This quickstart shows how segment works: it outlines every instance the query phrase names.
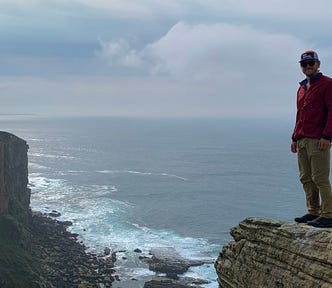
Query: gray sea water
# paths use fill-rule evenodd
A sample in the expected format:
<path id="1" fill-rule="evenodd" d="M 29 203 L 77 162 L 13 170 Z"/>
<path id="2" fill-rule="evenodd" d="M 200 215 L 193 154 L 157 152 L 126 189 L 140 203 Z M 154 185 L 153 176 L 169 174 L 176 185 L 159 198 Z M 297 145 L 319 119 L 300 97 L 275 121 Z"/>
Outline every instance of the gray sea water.
<path id="1" fill-rule="evenodd" d="M 170 247 L 186 258 L 215 261 L 223 244 L 231 240 L 228 230 L 246 217 L 265 217 L 275 219 L 290 220 L 304 212 L 304 196 L 298 181 L 296 157 L 289 151 L 291 131 L 293 127 L 292 120 L 218 119 L 143 119 L 109 118 L 56 118 L 52 119 L 33 117 L 26 119 L 0 118 L 0 130 L 11 132 L 26 140 L 29 145 L 29 184 L 32 190 L 31 205 L 34 210 L 46 212 L 57 209 L 62 215 L 60 219 L 73 221 L 72 231 L 77 233 L 90 250 L 98 253 L 108 246 L 114 251 L 123 251 L 118 254 L 117 270 L 123 280 L 116 287 L 143 287 L 143 282 L 153 275 L 138 259 L 133 250 L 138 248 L 147 254 L 150 249 Z M 212 281 L 204 287 L 217 288 L 216 276 L 212 263 L 190 269 L 187 275 Z M 131 281 L 133 277 L 140 281 Z"/>

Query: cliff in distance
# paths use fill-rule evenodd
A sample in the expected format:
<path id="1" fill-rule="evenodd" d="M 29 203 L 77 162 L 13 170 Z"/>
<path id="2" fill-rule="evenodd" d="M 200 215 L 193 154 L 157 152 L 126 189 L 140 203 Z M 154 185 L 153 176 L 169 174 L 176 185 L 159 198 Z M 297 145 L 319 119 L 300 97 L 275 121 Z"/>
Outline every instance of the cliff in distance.
<path id="1" fill-rule="evenodd" d="M 318 288 L 332 288 L 332 228 L 321 229 L 312 227 L 305 224 L 299 224 L 292 222 L 275 221 L 258 218 L 247 218 L 236 227 L 230 230 L 234 240 L 223 247 L 222 251 L 215 263 L 215 266 L 218 276 L 219 287 L 226 288 Z"/>
<path id="2" fill-rule="evenodd" d="M 98 256 L 86 252 L 86 247 L 77 241 L 77 235 L 67 232 L 68 223 L 57 221 L 41 213 L 32 212 L 30 208 L 30 191 L 28 187 L 28 147 L 26 141 L 6 132 L 0 132 L 0 288 L 74 288 L 111 287 L 113 282 L 118 279 L 113 268 L 116 256 L 112 253 L 111 257 Z"/>
<path id="3" fill-rule="evenodd" d="M 21 222 L 26 222 L 29 214 L 30 194 L 30 190 L 27 186 L 28 182 L 28 158 L 27 156 L 28 146 L 26 142 L 12 134 L 5 132 L 0 132 L 0 215 L 9 214 L 13 216 Z"/>

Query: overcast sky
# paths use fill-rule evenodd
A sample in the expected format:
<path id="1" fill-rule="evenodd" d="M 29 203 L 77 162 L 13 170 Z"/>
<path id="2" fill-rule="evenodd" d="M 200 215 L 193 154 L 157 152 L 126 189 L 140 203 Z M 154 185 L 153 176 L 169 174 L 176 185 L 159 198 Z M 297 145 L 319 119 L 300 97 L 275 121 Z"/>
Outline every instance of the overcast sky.
<path id="1" fill-rule="evenodd" d="M 332 1 L 326 0 L 166 0 L 0 0 L 0 114 L 32 114 L 56 116 L 67 115 L 133 116 L 152 117 L 295 117 L 295 94 L 299 81 L 303 79 L 298 62 L 299 54 L 306 49 L 316 49 L 321 59 L 321 71 L 332 77 Z"/>

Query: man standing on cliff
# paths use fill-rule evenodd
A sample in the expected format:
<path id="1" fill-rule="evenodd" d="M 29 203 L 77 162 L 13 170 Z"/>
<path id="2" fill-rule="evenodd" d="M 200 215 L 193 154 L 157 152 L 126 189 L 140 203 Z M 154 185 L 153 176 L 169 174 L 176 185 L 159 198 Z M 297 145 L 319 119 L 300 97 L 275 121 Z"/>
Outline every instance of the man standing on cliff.
<path id="1" fill-rule="evenodd" d="M 330 151 L 332 135 L 332 79 L 319 72 L 320 62 L 318 55 L 315 51 L 310 50 L 302 53 L 299 61 L 302 71 L 306 77 L 300 84 L 297 93 L 297 109 L 296 122 L 292 138 L 291 151 L 297 154 L 300 175 L 299 177 L 304 189 L 306 198 L 306 204 L 308 213 L 301 217 L 294 218 L 297 223 L 304 223 L 316 227 L 332 227 L 332 193 L 329 179 L 330 167 Z"/>

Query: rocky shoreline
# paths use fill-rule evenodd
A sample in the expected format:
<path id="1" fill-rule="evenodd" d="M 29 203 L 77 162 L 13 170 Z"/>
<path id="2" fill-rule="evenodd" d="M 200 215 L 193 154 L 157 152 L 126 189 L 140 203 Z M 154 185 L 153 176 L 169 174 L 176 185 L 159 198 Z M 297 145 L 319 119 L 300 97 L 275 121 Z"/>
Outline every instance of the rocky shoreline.
<path id="1" fill-rule="evenodd" d="M 31 229 L 32 239 L 32 251 L 37 251 L 39 257 L 43 263 L 42 287 L 49 288 L 88 288 L 92 287 L 101 288 L 114 287 L 116 282 L 121 287 L 121 280 L 115 269 L 115 263 L 117 259 L 116 253 L 107 248 L 100 254 L 89 253 L 83 243 L 77 242 L 78 234 L 72 233 L 67 230 L 72 223 L 69 221 L 59 221 L 55 218 L 61 216 L 57 211 L 44 214 L 37 212 L 32 213 Z M 208 263 L 212 265 L 212 262 L 188 260 L 183 258 L 172 248 L 165 248 L 153 250 L 147 255 L 143 255 L 141 249 L 136 249 L 135 251 L 139 260 L 148 264 L 150 270 L 157 274 L 144 284 L 144 288 L 201 288 L 203 284 L 209 283 L 204 280 L 181 276 L 187 272 L 190 267 L 203 265 Z M 140 285 L 137 283 L 137 287 L 143 287 Z"/>
<path id="2" fill-rule="evenodd" d="M 73 223 L 58 221 L 57 217 L 61 216 L 59 212 L 53 210 L 49 213 L 31 212 L 30 201 L 32 191 L 28 187 L 28 146 L 26 141 L 8 132 L 0 131 L 0 252 L 0 288 L 7 288 L 102 288 L 113 287 L 122 288 L 161 287 L 168 288 L 172 287 L 193 288 L 198 283 L 204 283 L 196 279 L 181 277 L 190 267 L 204 264 L 203 262 L 197 263 L 181 258 L 174 254 L 167 253 L 159 256 L 155 253 L 145 255 L 138 249 L 135 256 L 135 266 L 149 266 L 156 277 L 150 276 L 141 280 L 122 273 L 123 281 L 115 269 L 121 270 L 121 265 L 116 268 L 115 263 L 117 259 L 117 254 L 107 247 L 100 255 L 89 253 L 84 244 L 77 241 L 78 234 L 70 233 L 67 228 Z"/>
<path id="3" fill-rule="evenodd" d="M 44 282 L 42 286 L 47 287 L 78 288 L 98 287 L 102 288 L 111 287 L 113 282 L 120 280 L 114 269 L 114 264 L 116 260 L 115 252 L 109 255 L 97 255 L 92 253 L 88 253 L 85 246 L 77 241 L 78 235 L 66 231 L 71 222 L 62 222 L 52 218 L 44 214 L 34 212 L 32 216 L 31 232 L 32 236 L 32 251 L 38 253 L 38 257 L 42 260 L 43 273 L 42 277 Z"/>

